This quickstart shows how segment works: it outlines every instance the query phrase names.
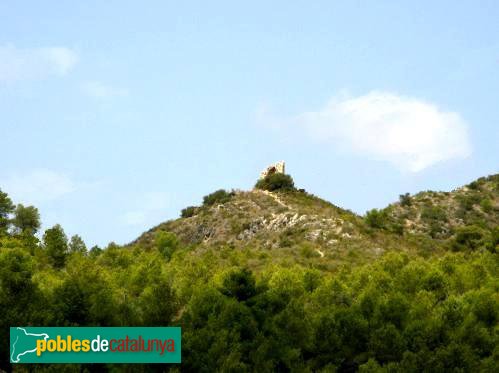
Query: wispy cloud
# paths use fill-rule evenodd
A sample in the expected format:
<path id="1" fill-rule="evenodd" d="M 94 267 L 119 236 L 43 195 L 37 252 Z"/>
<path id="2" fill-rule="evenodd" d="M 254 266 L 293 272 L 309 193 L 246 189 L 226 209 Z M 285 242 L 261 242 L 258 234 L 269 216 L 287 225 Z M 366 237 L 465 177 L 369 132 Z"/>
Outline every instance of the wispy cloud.
<path id="1" fill-rule="evenodd" d="M 82 89 L 84 93 L 91 97 L 99 99 L 106 99 L 116 97 L 122 97 L 126 96 L 130 93 L 127 89 L 114 87 L 110 85 L 97 81 L 90 81 L 82 84 Z"/>
<path id="2" fill-rule="evenodd" d="M 0 46 L 0 81 L 14 81 L 44 78 L 51 75 L 59 76 L 63 76 L 71 71 L 78 61 L 78 56 L 76 52 L 69 48 L 57 46 L 53 47 L 27 48 L 18 48 L 12 45 Z"/>
<path id="3" fill-rule="evenodd" d="M 441 161 L 468 157 L 471 153 L 471 146 L 468 134 L 468 125 L 458 113 L 441 110 L 437 105 L 419 99 L 397 95 L 389 92 L 374 91 L 359 97 L 334 97 L 320 110 L 303 113 L 285 122 L 287 128 L 293 124 L 317 139 L 334 145 L 334 146 L 372 159 L 386 161 L 406 171 L 418 172 Z"/>
<path id="4" fill-rule="evenodd" d="M 57 172 L 45 169 L 38 169 L 25 174 L 17 174 L 0 181 L 1 188 L 7 192 L 15 202 L 39 205 L 44 202 L 55 200 L 76 190 L 76 185 L 68 176 Z"/>

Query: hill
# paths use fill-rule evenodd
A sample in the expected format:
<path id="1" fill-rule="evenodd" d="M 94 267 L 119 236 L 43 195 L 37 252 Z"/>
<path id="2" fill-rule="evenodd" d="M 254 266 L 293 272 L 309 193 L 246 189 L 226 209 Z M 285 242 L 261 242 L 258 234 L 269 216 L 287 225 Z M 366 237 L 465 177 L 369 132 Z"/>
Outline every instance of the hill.
<path id="1" fill-rule="evenodd" d="M 431 191 L 421 192 L 413 196 L 402 195 L 399 202 L 389 206 L 384 210 L 388 216 L 389 224 L 400 224 L 406 232 L 425 234 L 436 239 L 448 239 L 455 235 L 460 228 L 473 225 L 488 230 L 499 226 L 499 175 L 494 175 L 487 177 L 483 177 L 451 192 L 437 192 Z"/>
<path id="2" fill-rule="evenodd" d="M 208 250 L 223 251 L 243 250 L 254 257 L 249 265 L 254 269 L 264 262 L 307 264 L 322 269 L 331 269 L 339 264 L 351 262 L 364 263 L 391 250 L 400 250 L 403 238 L 389 232 L 375 232 L 366 225 L 362 217 L 305 192 L 296 190 L 271 192 L 255 189 L 250 191 L 234 191 L 226 201 L 196 208 L 192 216 L 165 222 L 153 228 L 139 237 L 132 245 L 148 248 L 154 245 L 154 237 L 161 231 L 172 232 L 189 248 L 191 255 L 200 255 Z M 403 248 L 409 250 L 415 246 L 405 242 Z"/>
<path id="3" fill-rule="evenodd" d="M 257 184 L 266 190 L 236 191 L 216 191 L 204 197 L 202 206 L 184 208 L 180 218 L 160 224 L 125 246 L 110 244 L 104 249 L 95 247 L 88 251 L 81 237 L 75 235 L 68 240 L 60 224 L 46 230 L 40 241 L 36 234 L 40 226 L 38 211 L 34 206 L 14 205 L 6 193 L 0 192 L 0 310 L 0 370 L 13 371 L 9 354 L 9 327 L 22 325 L 53 326 L 182 326 L 182 364 L 177 366 L 155 365 L 101 365 L 43 366 L 35 370 L 100 371 L 271 372 L 497 372 L 499 367 L 499 284 L 497 175 L 484 178 L 451 192 L 424 192 L 413 196 L 403 195 L 399 201 L 381 210 L 372 210 L 361 217 L 294 187 L 288 174 Z"/>
<path id="4" fill-rule="evenodd" d="M 334 205 L 302 190 L 269 191 L 256 189 L 249 191 L 239 191 L 227 192 L 223 201 L 191 208 L 189 216 L 165 222 L 144 233 L 129 245 L 149 248 L 155 245 L 154 240 L 158 232 L 173 232 L 189 250 L 190 255 L 199 255 L 214 250 L 227 255 L 235 250 L 243 250 L 254 258 L 248 263 L 251 268 L 257 268 L 268 261 L 289 265 L 295 263 L 329 271 L 339 265 L 353 263 L 360 264 L 369 262 L 387 252 L 394 251 L 425 255 L 440 254 L 448 249 L 460 228 L 470 227 L 490 241 L 498 225 L 499 197 L 498 174 L 477 181 L 451 192 L 421 192 L 414 196 L 403 195 L 399 201 L 379 211 L 373 210 L 363 217 Z"/>

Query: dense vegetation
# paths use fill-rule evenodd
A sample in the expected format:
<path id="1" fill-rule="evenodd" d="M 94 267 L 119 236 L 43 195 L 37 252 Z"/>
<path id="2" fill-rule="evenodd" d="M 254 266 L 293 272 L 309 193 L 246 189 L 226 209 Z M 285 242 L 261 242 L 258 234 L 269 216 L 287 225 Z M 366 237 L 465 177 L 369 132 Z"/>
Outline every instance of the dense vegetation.
<path id="1" fill-rule="evenodd" d="M 427 191 L 411 196 L 407 193 L 400 196 L 400 203 L 393 204 L 382 210 L 371 210 L 366 217 L 371 226 L 402 234 L 405 232 L 425 234 L 434 239 L 441 240 L 452 238 L 463 227 L 473 226 L 473 230 L 480 231 L 484 236 L 491 234 L 496 237 L 499 224 L 498 202 L 499 194 L 499 175 L 492 175 L 488 177 L 483 177 L 467 185 L 452 192 L 439 192 Z"/>
<path id="2" fill-rule="evenodd" d="M 372 262 L 338 266 L 333 270 L 313 264 L 317 258 L 273 262 L 269 253 L 284 249 L 273 249 L 265 251 L 241 250 L 225 245 L 200 248 L 187 243 L 173 232 L 162 229 L 154 231 L 150 242 L 140 241 L 124 247 L 112 244 L 102 250 L 96 246 L 89 251 L 80 236 L 67 237 L 59 224 L 46 230 L 39 241 L 35 234 L 40 226 L 38 211 L 32 206 L 15 207 L 6 194 L 0 192 L 0 369 L 8 370 L 8 327 L 15 325 L 90 325 L 116 326 L 137 325 L 182 325 L 183 361 L 180 366 L 133 366 L 134 370 L 234 371 L 412 372 L 496 372 L 499 366 L 499 263 L 493 227 L 486 225 L 458 227 L 445 243 L 448 250 L 422 256 L 417 252 L 389 251 Z M 390 212 L 376 211 L 365 223 L 366 234 L 376 236 L 387 230 Z M 57 370 L 78 371 L 126 370 L 126 366 L 57 366 Z M 311 197 L 297 194 L 290 197 L 310 204 Z M 330 206 L 318 202 L 313 208 L 329 210 Z M 430 236 L 420 242 L 442 244 Z M 299 240 L 304 255 L 308 247 Z M 411 200 L 407 206 L 413 207 L 418 202 Z M 40 365 L 39 370 L 56 368 Z M 218 208 L 205 206 L 196 209 Z"/>
<path id="3" fill-rule="evenodd" d="M 285 190 L 283 191 L 290 190 L 295 190 L 294 182 L 291 176 L 286 174 L 280 173 L 270 173 L 263 178 L 257 181 L 255 188 L 270 191 Z"/>
<path id="4" fill-rule="evenodd" d="M 215 204 L 222 204 L 228 201 L 234 196 L 234 192 L 228 192 L 223 189 L 221 189 L 214 192 L 203 197 L 203 206 L 211 206 Z"/>
<path id="5" fill-rule="evenodd" d="M 229 192 L 223 189 L 220 189 L 203 197 L 203 203 L 201 207 L 195 206 L 189 206 L 181 210 L 180 214 L 181 218 L 188 218 L 193 216 L 199 213 L 200 209 L 204 207 L 208 207 L 216 205 L 220 205 L 225 203 L 229 201 L 234 197 L 235 193 L 234 191 Z"/>

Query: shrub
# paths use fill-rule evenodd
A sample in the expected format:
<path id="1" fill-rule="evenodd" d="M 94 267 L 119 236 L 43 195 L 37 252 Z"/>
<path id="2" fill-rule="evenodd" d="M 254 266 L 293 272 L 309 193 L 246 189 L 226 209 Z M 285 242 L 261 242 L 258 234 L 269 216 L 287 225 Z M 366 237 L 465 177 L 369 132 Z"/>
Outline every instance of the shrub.
<path id="1" fill-rule="evenodd" d="M 281 235 L 279 238 L 279 247 L 290 247 L 292 246 L 294 242 L 293 241 L 289 236 L 285 235 Z"/>
<path id="2" fill-rule="evenodd" d="M 421 214 L 421 219 L 427 223 L 431 223 L 432 221 L 441 222 L 446 222 L 447 220 L 447 215 L 445 210 L 440 207 L 436 206 L 425 206 Z"/>
<path id="3" fill-rule="evenodd" d="M 499 227 L 496 227 L 492 229 L 490 242 L 489 249 L 492 252 L 498 252 L 499 250 Z"/>
<path id="4" fill-rule="evenodd" d="M 211 206 L 217 203 L 222 204 L 228 202 L 235 194 L 233 191 L 229 192 L 223 189 L 220 189 L 216 191 L 203 197 L 203 205 L 206 206 Z"/>
<path id="5" fill-rule="evenodd" d="M 365 220 L 366 224 L 371 227 L 374 228 L 384 228 L 386 224 L 388 216 L 387 215 L 386 211 L 383 210 L 373 209 L 366 213 Z"/>
<path id="6" fill-rule="evenodd" d="M 398 222 L 395 222 L 389 226 L 389 230 L 394 233 L 399 235 L 403 235 L 404 231 L 404 226 L 402 223 Z"/>
<path id="7" fill-rule="evenodd" d="M 411 197 L 409 193 L 407 193 L 399 195 L 399 200 L 401 205 L 404 206 L 411 206 L 412 202 Z"/>
<path id="8" fill-rule="evenodd" d="M 300 249 L 300 255 L 306 258 L 311 258 L 315 256 L 318 256 L 319 254 L 315 252 L 313 248 L 309 245 L 303 245 Z"/>
<path id="9" fill-rule="evenodd" d="M 434 220 L 429 222 L 429 224 L 428 228 L 429 228 L 428 232 L 430 236 L 430 237 L 435 238 L 441 237 L 445 235 L 446 231 L 445 227 L 441 222 Z"/>
<path id="10" fill-rule="evenodd" d="M 268 175 L 264 178 L 257 181 L 255 188 L 263 190 L 271 191 L 282 190 L 295 190 L 294 182 L 291 176 L 286 174 L 280 173 L 275 173 Z"/>
<path id="11" fill-rule="evenodd" d="M 481 201 L 480 196 L 477 194 L 470 194 L 468 195 L 457 195 L 456 198 L 458 201 L 460 208 L 464 211 L 468 211 L 472 210 L 474 205 L 480 203 Z"/>
<path id="12" fill-rule="evenodd" d="M 474 190 L 478 190 L 480 185 L 478 181 L 474 181 L 472 182 L 467 186 L 471 189 Z"/>
<path id="13" fill-rule="evenodd" d="M 458 251 L 467 249 L 471 250 L 475 250 L 479 248 L 488 246 L 490 239 L 488 232 L 481 228 L 477 226 L 472 225 L 458 228 L 455 235 L 452 245 L 453 250 Z"/>
<path id="14" fill-rule="evenodd" d="M 166 259 L 170 259 L 174 251 L 178 248 L 180 243 L 177 237 L 174 233 L 170 232 L 162 231 L 157 231 L 155 238 L 155 245 L 158 249 L 158 250 Z"/>
<path id="15" fill-rule="evenodd" d="M 490 213 L 493 209 L 493 207 L 492 203 L 490 199 L 484 198 L 480 203 L 480 205 L 483 211 L 487 213 Z"/>
<path id="16" fill-rule="evenodd" d="M 193 206 L 189 206 L 181 210 L 181 218 L 187 218 L 196 215 L 198 208 L 199 207 Z"/>

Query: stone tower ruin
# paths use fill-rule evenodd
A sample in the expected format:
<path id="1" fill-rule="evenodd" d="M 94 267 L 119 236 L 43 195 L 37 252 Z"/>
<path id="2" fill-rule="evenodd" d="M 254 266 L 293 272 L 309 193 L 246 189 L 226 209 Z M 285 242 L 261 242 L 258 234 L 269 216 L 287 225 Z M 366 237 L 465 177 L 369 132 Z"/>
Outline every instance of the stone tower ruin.
<path id="1" fill-rule="evenodd" d="M 284 161 L 280 161 L 278 162 L 273 164 L 269 166 L 264 170 L 260 173 L 260 179 L 262 179 L 269 175 L 276 173 L 280 173 L 284 174 L 285 172 L 285 163 Z"/>

